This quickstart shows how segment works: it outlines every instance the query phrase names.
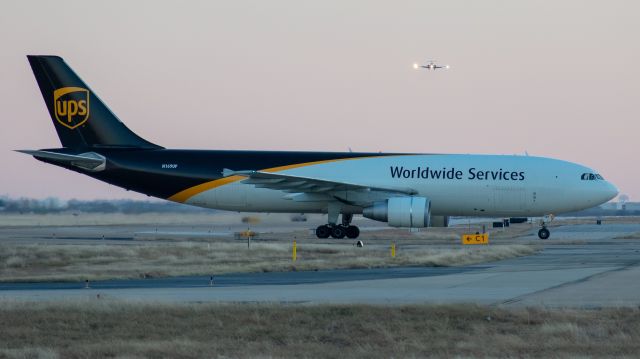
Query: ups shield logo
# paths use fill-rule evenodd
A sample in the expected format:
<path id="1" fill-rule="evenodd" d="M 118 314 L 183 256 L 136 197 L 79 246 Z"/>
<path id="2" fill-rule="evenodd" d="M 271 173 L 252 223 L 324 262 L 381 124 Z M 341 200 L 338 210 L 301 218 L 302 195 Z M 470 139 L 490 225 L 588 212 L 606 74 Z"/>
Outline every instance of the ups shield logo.
<path id="1" fill-rule="evenodd" d="M 76 87 L 64 87 L 54 91 L 54 113 L 56 118 L 59 123 L 71 129 L 75 129 L 85 123 L 89 117 L 89 92 L 87 89 Z"/>

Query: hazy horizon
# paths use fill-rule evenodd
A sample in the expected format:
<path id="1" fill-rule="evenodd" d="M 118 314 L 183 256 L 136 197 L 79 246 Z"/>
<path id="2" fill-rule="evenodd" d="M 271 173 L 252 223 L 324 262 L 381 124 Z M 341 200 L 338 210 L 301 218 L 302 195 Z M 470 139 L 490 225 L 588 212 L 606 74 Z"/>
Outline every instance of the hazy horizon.
<path id="1" fill-rule="evenodd" d="M 78 1 L 4 1 L 0 6 L 0 76 L 4 126 L 0 143 L 0 195 L 41 198 L 148 198 L 45 163 L 12 150 L 60 147 L 58 139 L 26 59 L 27 54 L 60 54 L 127 126 L 146 139 L 169 148 L 345 151 L 522 154 L 558 158 L 592 167 L 634 200 L 640 200 L 640 166 L 636 165 L 640 82 L 640 45 L 638 41 L 640 3 L 632 1 L 479 1 L 405 1 L 399 2 L 353 1 L 298 2 L 292 1 L 204 1 L 112 1 L 101 3 Z M 452 67 L 449 71 L 415 71 L 411 64 L 433 58 Z"/>

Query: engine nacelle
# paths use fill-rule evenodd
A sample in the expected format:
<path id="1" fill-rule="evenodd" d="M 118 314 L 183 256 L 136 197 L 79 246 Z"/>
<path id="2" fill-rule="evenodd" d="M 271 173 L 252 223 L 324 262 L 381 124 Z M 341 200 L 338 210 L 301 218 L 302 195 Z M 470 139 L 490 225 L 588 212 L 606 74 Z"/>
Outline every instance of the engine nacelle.
<path id="1" fill-rule="evenodd" d="M 430 221 L 430 227 L 448 227 L 449 225 L 449 216 L 431 216 Z"/>
<path id="2" fill-rule="evenodd" d="M 363 216 L 370 219 L 384 222 L 388 222 L 389 226 L 398 227 L 406 227 L 415 228 L 428 227 L 430 223 L 430 213 L 431 205 L 430 200 L 424 197 L 393 197 L 384 201 L 376 202 L 371 206 L 363 209 Z"/>

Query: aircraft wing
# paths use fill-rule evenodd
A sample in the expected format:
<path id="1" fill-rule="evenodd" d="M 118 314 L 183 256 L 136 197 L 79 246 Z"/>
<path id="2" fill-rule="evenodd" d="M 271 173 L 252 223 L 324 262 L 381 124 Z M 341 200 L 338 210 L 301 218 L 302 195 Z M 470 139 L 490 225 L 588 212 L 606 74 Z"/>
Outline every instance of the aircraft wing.
<path id="1" fill-rule="evenodd" d="M 350 183 L 290 175 L 258 171 L 236 171 L 224 170 L 224 176 L 236 175 L 248 177 L 242 182 L 246 184 L 252 184 L 259 188 L 265 188 L 284 191 L 291 193 L 328 194 L 333 192 L 346 191 L 377 192 L 393 193 L 407 195 L 412 195 L 418 192 L 410 188 L 405 188 L 370 186 Z"/>

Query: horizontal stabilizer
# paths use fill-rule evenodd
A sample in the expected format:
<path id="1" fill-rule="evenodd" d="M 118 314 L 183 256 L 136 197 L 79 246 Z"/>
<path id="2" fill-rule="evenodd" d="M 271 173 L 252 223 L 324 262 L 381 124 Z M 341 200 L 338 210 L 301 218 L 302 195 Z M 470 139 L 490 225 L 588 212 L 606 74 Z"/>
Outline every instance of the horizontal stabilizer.
<path id="1" fill-rule="evenodd" d="M 92 171 L 99 171 L 104 170 L 106 163 L 106 159 L 105 157 L 94 152 L 88 152 L 75 155 L 47 151 L 35 150 L 16 150 L 16 152 L 24 153 L 39 158 L 61 162 Z"/>

